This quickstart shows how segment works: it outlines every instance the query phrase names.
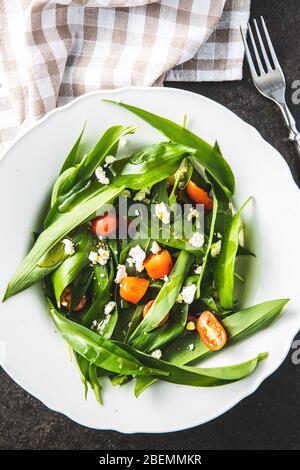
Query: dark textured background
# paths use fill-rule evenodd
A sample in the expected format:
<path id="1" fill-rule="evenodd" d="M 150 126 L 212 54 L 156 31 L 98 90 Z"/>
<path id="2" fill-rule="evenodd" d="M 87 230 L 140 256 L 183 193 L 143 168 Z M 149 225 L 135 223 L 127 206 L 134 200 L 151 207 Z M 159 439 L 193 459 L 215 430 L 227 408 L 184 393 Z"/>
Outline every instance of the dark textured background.
<path id="1" fill-rule="evenodd" d="M 16 448 L 39 449 L 43 448 L 78 449 L 263 449 L 300 449 L 300 366 L 293 365 L 291 359 L 292 350 L 281 368 L 261 385 L 258 391 L 221 417 L 205 425 L 193 429 L 175 433 L 155 435 L 125 435 L 109 431 L 95 431 L 81 427 L 63 416 L 50 410 L 19 387 L 0 369 L 0 448 Z M 266 100 L 257 93 L 249 77 L 247 67 L 245 67 L 244 79 L 240 82 L 180 84 L 169 84 L 174 86 L 205 95 L 223 104 L 260 131 L 263 137 L 282 153 L 291 167 L 298 183 L 300 182 L 300 165 L 292 144 L 286 141 L 287 133 L 281 116 L 274 104 Z M 252 18 L 262 14 L 266 17 L 271 35 L 287 79 L 287 97 L 289 101 L 292 93 L 291 84 L 294 80 L 300 79 L 300 30 L 299 26 L 300 10 L 300 0 L 252 0 Z M 291 107 L 300 128 L 300 105 Z M 279 198 L 284 196 L 278 187 Z M 295 234 L 295 243 L 300 235 Z M 184 402 L 178 406 L 187 406 Z"/>

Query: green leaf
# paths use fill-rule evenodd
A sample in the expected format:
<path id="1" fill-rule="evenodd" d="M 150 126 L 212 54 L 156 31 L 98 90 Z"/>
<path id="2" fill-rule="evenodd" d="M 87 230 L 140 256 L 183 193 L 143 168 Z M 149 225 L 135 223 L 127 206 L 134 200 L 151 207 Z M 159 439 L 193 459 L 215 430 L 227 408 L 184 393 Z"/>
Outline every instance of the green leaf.
<path id="1" fill-rule="evenodd" d="M 89 189 L 90 182 L 89 180 L 95 171 L 97 167 L 103 164 L 107 156 L 116 153 L 119 140 L 122 136 L 136 132 L 136 126 L 113 126 L 106 131 L 94 147 L 89 154 L 85 155 L 79 164 L 71 168 L 67 168 L 65 172 L 60 175 L 54 186 L 53 191 L 51 205 L 51 209 L 48 214 L 45 221 L 45 229 L 55 221 L 61 212 L 69 211 L 80 195 Z"/>
<path id="2" fill-rule="evenodd" d="M 156 327 L 171 309 L 176 302 L 186 275 L 190 268 L 193 261 L 193 256 L 185 251 L 182 251 L 179 256 L 169 276 L 169 281 L 165 282 L 147 315 L 132 334 L 129 340 L 131 342 L 141 335 L 150 331 Z"/>
<path id="3" fill-rule="evenodd" d="M 184 156 L 194 154 L 194 150 L 186 146 L 168 142 L 164 142 L 154 145 L 145 147 L 132 155 L 128 158 L 115 161 L 111 167 L 112 172 L 119 177 L 115 180 L 115 184 L 122 184 L 131 189 L 138 190 L 151 186 L 163 180 L 176 171 L 181 161 Z"/>
<path id="4" fill-rule="evenodd" d="M 86 121 L 75 143 L 67 157 L 61 169 L 60 174 L 61 175 L 67 170 L 71 169 L 70 168 L 75 166 L 78 151 L 79 147 L 84 131 L 86 127 Z"/>
<path id="5" fill-rule="evenodd" d="M 83 161 L 81 165 L 79 165 L 76 180 L 75 182 L 84 180 L 91 177 L 95 170 L 98 166 L 103 164 L 107 156 L 112 154 L 118 141 L 125 135 L 132 134 L 136 131 L 137 127 L 135 126 L 121 126 L 117 125 L 111 127 L 106 131 L 98 142 L 92 150 Z"/>
<path id="6" fill-rule="evenodd" d="M 210 368 L 201 368 L 182 366 L 177 366 L 161 360 L 156 359 L 144 353 L 138 351 L 126 344 L 105 340 L 86 328 L 71 321 L 66 319 L 57 312 L 55 310 L 52 304 L 48 301 L 50 312 L 56 326 L 66 340 L 74 349 L 91 363 L 112 372 L 122 373 L 124 375 L 149 376 L 173 383 L 195 386 L 203 386 L 207 387 L 224 385 L 241 379 L 247 376 L 254 371 L 259 361 L 266 357 L 266 352 L 249 361 L 231 366 Z"/>
<path id="7" fill-rule="evenodd" d="M 289 299 L 280 299 L 265 302 L 254 306 L 243 309 L 225 318 L 221 322 L 228 334 L 228 341 L 225 347 L 242 340 L 269 326 L 280 314 L 287 303 Z M 198 334 L 194 332 L 185 332 L 184 336 L 176 340 L 168 347 L 164 353 L 164 359 L 174 364 L 181 365 L 198 362 L 206 356 L 214 353 L 208 349 L 200 339 Z M 137 380 L 136 388 L 138 395 L 147 388 L 156 381 L 150 378 L 142 377 Z M 193 345 L 193 350 L 188 346 Z"/>
<path id="8" fill-rule="evenodd" d="M 76 352 L 87 359 L 90 363 L 107 370 L 118 374 L 133 375 L 164 375 L 166 372 L 146 367 L 137 359 L 114 342 L 104 339 L 100 336 L 87 328 L 67 319 L 57 312 L 50 300 L 47 300 L 49 311 L 57 329 Z"/>
<path id="9" fill-rule="evenodd" d="M 88 372 L 89 378 L 89 382 L 94 392 L 97 402 L 102 405 L 103 404 L 102 397 L 102 387 L 99 380 L 97 371 L 98 371 L 97 367 L 94 363 L 89 363 L 89 368 Z"/>
<path id="10" fill-rule="evenodd" d="M 119 195 L 125 187 L 120 186 L 116 188 L 113 184 L 105 187 L 101 186 L 89 199 L 83 201 L 71 211 L 60 215 L 59 219 L 45 230 L 41 233 L 34 246 L 21 264 L 10 281 L 3 300 L 5 300 L 31 286 L 39 281 L 51 272 L 55 268 L 41 268 L 37 265 L 49 251 L 54 246 L 68 234 L 73 229 L 87 220 L 96 211 Z"/>
<path id="11" fill-rule="evenodd" d="M 205 253 L 201 264 L 202 268 L 197 281 L 197 286 L 196 297 L 200 299 L 201 293 L 201 283 L 204 275 L 212 244 L 215 230 L 215 224 L 217 216 L 218 206 L 218 201 L 213 191 L 213 204 L 212 215 L 210 224 L 210 228 L 208 241 L 206 247 Z"/>
<path id="12" fill-rule="evenodd" d="M 133 113 L 142 119 L 162 133 L 173 142 L 193 148 L 197 151 L 194 157 L 216 180 L 229 196 L 234 192 L 235 181 L 231 168 L 221 154 L 209 144 L 193 133 L 182 126 L 172 121 L 149 112 L 140 108 L 131 105 L 110 100 L 102 100 L 104 101 L 116 104 L 124 108 Z"/>
<path id="13" fill-rule="evenodd" d="M 74 281 L 74 280 L 85 267 L 89 264 L 88 255 L 90 250 L 95 243 L 95 240 L 91 233 L 86 228 L 77 244 L 75 248 L 75 254 L 67 259 L 61 263 L 59 267 L 55 270 L 52 276 L 52 280 L 56 301 L 59 306 L 60 302 L 61 295 L 64 289 Z"/>
<path id="14" fill-rule="evenodd" d="M 183 333 L 186 324 L 189 305 L 185 304 L 175 304 L 174 308 L 170 311 L 170 317 L 166 324 L 161 327 L 156 328 L 156 329 L 138 337 L 133 343 L 132 346 L 136 349 L 148 353 L 152 351 L 160 348 L 168 344 L 173 341 Z"/>
<path id="15" fill-rule="evenodd" d="M 142 352 L 137 351 L 127 344 L 115 343 L 134 356 L 147 367 L 165 372 L 166 374 L 158 378 L 167 382 L 192 386 L 211 387 L 225 385 L 242 379 L 248 376 L 256 369 L 258 362 L 266 358 L 268 354 L 263 352 L 252 359 L 243 363 L 222 367 L 204 368 L 185 366 L 178 366 L 162 360 L 157 359 Z M 140 390 L 136 388 L 135 393 L 136 397 L 140 394 Z"/>
<path id="16" fill-rule="evenodd" d="M 234 216 L 228 229 L 223 238 L 221 251 L 219 255 L 215 272 L 215 282 L 218 293 L 219 294 L 220 304 L 224 309 L 231 309 L 234 304 L 234 271 L 237 251 L 239 244 L 239 219 L 242 211 L 251 198 L 249 198 Z"/>

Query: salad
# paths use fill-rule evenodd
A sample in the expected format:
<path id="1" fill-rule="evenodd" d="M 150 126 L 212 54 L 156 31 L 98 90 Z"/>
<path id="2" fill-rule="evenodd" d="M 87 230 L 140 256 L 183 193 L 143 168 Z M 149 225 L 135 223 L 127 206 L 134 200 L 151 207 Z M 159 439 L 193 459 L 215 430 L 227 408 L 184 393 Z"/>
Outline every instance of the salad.
<path id="1" fill-rule="evenodd" d="M 253 255 L 243 244 L 245 225 L 240 218 L 246 204 L 251 204 L 251 197 L 237 210 L 233 210 L 232 201 L 235 185 L 234 176 L 217 143 L 213 147 L 182 125 L 128 104 L 110 101 L 112 106 L 121 106 L 145 121 L 164 135 L 164 140 L 136 150 L 132 155 L 126 155 L 126 136 L 135 133 L 137 127 L 116 125 L 108 129 L 88 154 L 82 155 L 80 144 L 84 133 L 83 129 L 66 159 L 52 190 L 51 199 L 41 232 L 35 235 L 35 243 L 9 282 L 4 299 L 11 297 L 41 281 L 49 312 L 57 329 L 74 353 L 86 393 L 90 384 L 98 401 L 102 402 L 102 383 L 106 376 L 114 387 L 134 380 L 136 397 L 158 380 L 184 385 L 208 387 L 224 385 L 242 379 L 252 373 L 268 353 L 262 352 L 245 362 L 224 367 L 204 368 L 197 366 L 202 359 L 268 326 L 278 317 L 288 299 L 270 300 L 252 307 L 240 308 L 236 285 L 244 281 L 238 270 L 238 258 Z"/>

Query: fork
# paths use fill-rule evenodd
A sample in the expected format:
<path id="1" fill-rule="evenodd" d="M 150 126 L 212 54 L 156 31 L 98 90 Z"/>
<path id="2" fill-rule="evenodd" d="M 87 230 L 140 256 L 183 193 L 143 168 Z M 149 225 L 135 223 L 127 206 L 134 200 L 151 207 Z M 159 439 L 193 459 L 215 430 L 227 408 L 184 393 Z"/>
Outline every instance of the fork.
<path id="1" fill-rule="evenodd" d="M 259 45 L 257 48 L 257 40 L 255 40 L 250 24 L 248 22 L 248 31 L 254 54 L 253 59 L 248 45 L 245 32 L 240 28 L 245 49 L 246 56 L 254 84 L 258 91 L 264 96 L 274 101 L 279 107 L 284 117 L 287 126 L 290 132 L 289 136 L 289 140 L 293 141 L 300 157 L 300 134 L 297 129 L 295 120 L 292 115 L 286 103 L 285 95 L 286 89 L 286 83 L 285 78 L 274 49 L 263 16 L 260 17 L 265 40 L 268 46 L 268 52 L 265 46 L 261 32 L 255 19 L 253 21 Z M 256 61 L 256 67 L 254 63 Z"/>

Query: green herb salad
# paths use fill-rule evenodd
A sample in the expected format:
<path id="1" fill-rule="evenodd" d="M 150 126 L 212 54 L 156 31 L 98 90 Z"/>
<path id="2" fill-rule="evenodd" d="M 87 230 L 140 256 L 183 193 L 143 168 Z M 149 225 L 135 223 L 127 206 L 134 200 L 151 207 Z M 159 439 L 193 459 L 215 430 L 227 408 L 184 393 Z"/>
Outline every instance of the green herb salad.
<path id="1" fill-rule="evenodd" d="M 74 352 L 86 393 L 90 385 L 100 403 L 103 378 L 108 377 L 113 385 L 122 385 L 134 379 L 136 397 L 158 380 L 184 385 L 208 387 L 224 385 L 242 379 L 252 373 L 268 353 L 262 352 L 245 362 L 229 366 L 209 368 L 197 367 L 202 358 L 247 337 L 268 326 L 278 317 L 288 299 L 271 300 L 248 308 L 240 308 L 235 284 L 243 281 L 237 269 L 237 259 L 242 256 L 255 256 L 240 242 L 245 227 L 240 214 L 250 198 L 237 211 L 233 211 L 231 202 L 235 187 L 234 176 L 217 143 L 213 147 L 183 126 L 142 109 L 119 102 L 110 102 L 112 106 L 121 106 L 145 121 L 163 134 L 165 140 L 136 150 L 132 155 L 121 155 L 120 147 L 126 137 L 136 131 L 136 127 L 116 125 L 108 129 L 88 154 L 82 156 L 81 147 L 83 129 L 66 159 L 52 190 L 51 200 L 41 233 L 37 234 L 35 243 L 9 283 L 4 300 L 42 281 L 49 312 L 57 329 Z"/>

